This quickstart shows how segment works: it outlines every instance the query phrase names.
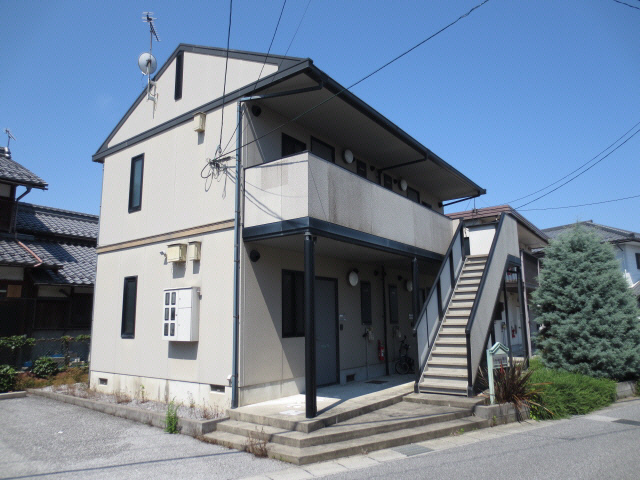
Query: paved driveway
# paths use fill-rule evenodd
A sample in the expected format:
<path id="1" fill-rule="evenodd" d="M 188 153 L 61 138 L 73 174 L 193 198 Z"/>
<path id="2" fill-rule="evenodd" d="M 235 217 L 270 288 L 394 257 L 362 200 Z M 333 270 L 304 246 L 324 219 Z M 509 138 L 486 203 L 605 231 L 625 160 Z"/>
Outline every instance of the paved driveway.
<path id="1" fill-rule="evenodd" d="M 68 404 L 34 396 L 20 399 L 5 400 L 0 403 L 0 478 L 91 479 L 121 478 L 126 479 L 228 479 L 260 475 L 287 468 L 287 464 L 273 460 L 253 457 L 252 455 L 201 442 L 188 436 L 168 434 L 159 429 Z"/>

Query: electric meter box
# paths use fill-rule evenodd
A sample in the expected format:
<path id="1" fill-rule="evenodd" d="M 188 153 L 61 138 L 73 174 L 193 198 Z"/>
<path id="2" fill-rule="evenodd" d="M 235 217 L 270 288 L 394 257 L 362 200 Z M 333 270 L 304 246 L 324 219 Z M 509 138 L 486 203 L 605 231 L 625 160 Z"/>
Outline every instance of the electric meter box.
<path id="1" fill-rule="evenodd" d="M 163 311 L 162 338 L 171 341 L 191 342 L 198 341 L 199 311 L 199 288 L 195 287 L 166 289 L 165 288 L 163 298 L 164 302 Z"/>

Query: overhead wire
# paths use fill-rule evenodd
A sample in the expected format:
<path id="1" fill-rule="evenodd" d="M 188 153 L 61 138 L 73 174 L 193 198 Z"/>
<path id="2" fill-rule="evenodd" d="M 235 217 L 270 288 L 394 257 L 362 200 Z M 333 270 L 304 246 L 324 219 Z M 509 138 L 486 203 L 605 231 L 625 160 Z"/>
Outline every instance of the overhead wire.
<path id="1" fill-rule="evenodd" d="M 572 208 L 580 207 L 585 206 L 589 206 L 616 202 L 636 198 L 640 198 L 640 195 L 630 196 L 621 198 L 602 201 L 582 204 L 556 207 L 537 208 L 523 209 L 519 209 L 519 211 L 535 211 L 552 210 Z"/>
<path id="2" fill-rule="evenodd" d="M 424 39 L 395 57 L 365 76 L 348 86 L 341 89 L 336 93 L 301 113 L 267 132 L 240 146 L 242 148 L 252 144 L 279 130 L 289 124 L 296 121 L 320 107 L 346 91 L 348 91 L 408 54 L 448 29 L 464 18 L 468 16 L 477 9 L 486 4 L 490 0 L 484 0 L 476 5 L 453 21 L 433 34 Z M 238 148 L 224 152 L 224 156 L 236 152 Z"/>
<path id="3" fill-rule="evenodd" d="M 225 69 L 223 87 L 222 104 L 223 106 L 221 116 L 222 116 L 221 121 L 220 134 L 218 146 L 218 150 L 221 151 L 221 145 L 223 129 L 224 121 L 224 107 L 226 92 L 226 87 L 227 73 L 229 53 L 230 39 L 231 26 L 232 20 L 232 6 L 233 0 L 230 1 L 228 28 L 227 41 L 226 52 Z"/>
<path id="4" fill-rule="evenodd" d="M 514 208 L 517 210 L 538 200 L 552 193 L 567 184 L 574 180 L 585 173 L 608 157 L 626 143 L 639 133 L 640 133 L 640 129 L 638 129 L 630 136 L 608 153 L 596 162 L 594 163 L 586 169 L 576 175 L 565 182 L 561 184 L 557 187 L 542 195 L 526 203 Z"/>
<path id="5" fill-rule="evenodd" d="M 627 6 L 631 8 L 640 10 L 640 8 L 636 6 L 632 5 L 629 4 L 623 1 L 619 0 L 613 0 L 614 2 Z"/>
<path id="6" fill-rule="evenodd" d="M 280 23 L 287 0 L 284 0 L 277 23 L 266 55 L 265 56 L 260 72 L 257 79 L 254 84 L 251 94 L 249 96 L 253 95 L 257 87 L 259 81 L 261 77 L 268 58 L 271 51 L 272 46 L 277 33 Z M 239 128 L 239 124 L 236 124 L 235 130 L 231 135 L 227 143 L 224 148 L 225 151 L 235 136 Z M 279 65 L 280 66 L 284 60 L 284 58 L 282 58 Z M 283 55 L 286 56 L 286 53 Z M 300 25 L 299 23 L 298 29 Z M 306 14 L 306 8 L 305 11 Z M 304 13 L 303 16 L 304 19 Z M 297 35 L 297 29 L 296 32 Z M 295 33 L 294 36 L 295 39 Z M 223 103 L 224 106 L 224 100 Z"/>
<path id="7" fill-rule="evenodd" d="M 545 190 L 550 187 L 558 183 L 584 167 L 595 160 L 601 155 L 611 148 L 635 128 L 640 125 L 640 121 L 639 121 L 621 136 L 617 139 L 611 144 L 588 161 L 584 163 L 574 170 L 561 178 L 550 184 L 536 191 L 529 194 L 510 201 L 505 203 L 510 204 L 529 197 L 534 195 Z"/>

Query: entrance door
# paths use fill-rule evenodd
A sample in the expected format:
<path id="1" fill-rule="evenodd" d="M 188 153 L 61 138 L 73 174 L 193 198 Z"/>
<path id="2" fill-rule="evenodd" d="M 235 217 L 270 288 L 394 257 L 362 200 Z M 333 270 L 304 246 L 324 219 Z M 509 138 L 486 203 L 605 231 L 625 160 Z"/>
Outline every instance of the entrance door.
<path id="1" fill-rule="evenodd" d="M 338 333 L 337 304 L 337 280 L 316 277 L 315 282 L 315 331 L 316 367 L 316 380 L 318 386 L 338 383 L 338 361 L 337 338 Z"/>

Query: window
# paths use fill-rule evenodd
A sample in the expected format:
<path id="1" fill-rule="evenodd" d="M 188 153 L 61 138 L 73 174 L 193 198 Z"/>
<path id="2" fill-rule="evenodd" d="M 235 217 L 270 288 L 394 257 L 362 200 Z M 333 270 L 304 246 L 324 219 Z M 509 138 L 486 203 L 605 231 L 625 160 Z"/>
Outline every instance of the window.
<path id="1" fill-rule="evenodd" d="M 423 202 L 425 201 L 421 202 L 422 205 L 429 209 L 432 209 L 432 205 L 427 202 Z"/>
<path id="2" fill-rule="evenodd" d="M 371 290 L 371 286 L 370 282 L 366 281 L 361 281 L 361 323 L 365 325 L 372 325 L 372 309 Z"/>
<path id="3" fill-rule="evenodd" d="M 282 273 L 282 338 L 293 337 L 304 337 L 304 276 L 303 272 L 283 270 Z"/>
<path id="4" fill-rule="evenodd" d="M 177 53 L 176 59 L 175 82 L 174 100 L 178 100 L 182 98 L 183 73 L 183 64 L 184 52 Z"/>
<path id="5" fill-rule="evenodd" d="M 283 133 L 282 136 L 282 157 L 284 157 L 296 154 L 302 152 L 306 150 L 306 144 L 288 135 Z"/>
<path id="6" fill-rule="evenodd" d="M 366 164 L 365 162 L 360 160 L 356 160 L 356 173 L 360 176 L 366 179 L 367 177 L 367 169 Z"/>
<path id="7" fill-rule="evenodd" d="M 393 189 L 392 184 L 392 177 L 386 174 L 383 174 L 383 184 L 384 188 L 391 190 Z"/>
<path id="8" fill-rule="evenodd" d="M 636 264 L 638 269 L 640 269 L 640 253 L 636 253 L 635 255 L 636 259 Z"/>
<path id="9" fill-rule="evenodd" d="M 333 147 L 311 136 L 311 153 L 321 158 L 335 163 L 335 151 Z"/>
<path id="10" fill-rule="evenodd" d="M 142 184 L 143 180 L 143 176 L 144 154 L 132 158 L 131 163 L 129 199 L 129 212 L 139 211 L 141 208 Z"/>
<path id="11" fill-rule="evenodd" d="M 407 198 L 419 204 L 420 204 L 420 198 L 419 191 L 408 186 L 407 191 Z"/>
<path id="12" fill-rule="evenodd" d="M 137 289 L 137 276 L 127 277 L 124 279 L 123 300 L 123 308 L 121 332 L 121 338 L 134 338 L 135 328 L 136 305 Z"/>

